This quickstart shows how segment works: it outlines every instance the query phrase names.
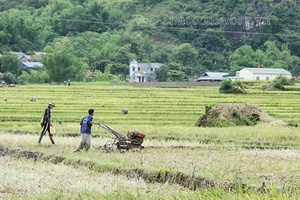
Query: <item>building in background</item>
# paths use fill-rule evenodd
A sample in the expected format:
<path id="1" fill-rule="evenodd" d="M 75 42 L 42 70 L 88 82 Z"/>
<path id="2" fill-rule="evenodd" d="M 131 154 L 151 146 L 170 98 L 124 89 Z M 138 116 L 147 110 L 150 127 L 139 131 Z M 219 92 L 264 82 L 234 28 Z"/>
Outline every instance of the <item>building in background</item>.
<path id="1" fill-rule="evenodd" d="M 133 82 L 156 82 L 156 75 L 155 71 L 164 65 L 160 63 L 139 63 L 133 59 L 130 63 L 130 72 L 129 70 L 130 77 L 130 81 Z"/>
<path id="2" fill-rule="evenodd" d="M 278 76 L 282 76 L 288 78 L 292 78 L 292 74 L 284 69 L 278 68 L 245 68 L 241 70 L 236 72 L 236 77 L 237 79 L 253 81 L 258 81 L 262 80 L 271 81 L 278 77 Z"/>
<path id="3" fill-rule="evenodd" d="M 198 82 L 205 81 L 221 81 L 226 78 L 227 75 L 228 77 L 229 73 L 221 72 L 205 72 L 199 79 L 198 77 Z"/>

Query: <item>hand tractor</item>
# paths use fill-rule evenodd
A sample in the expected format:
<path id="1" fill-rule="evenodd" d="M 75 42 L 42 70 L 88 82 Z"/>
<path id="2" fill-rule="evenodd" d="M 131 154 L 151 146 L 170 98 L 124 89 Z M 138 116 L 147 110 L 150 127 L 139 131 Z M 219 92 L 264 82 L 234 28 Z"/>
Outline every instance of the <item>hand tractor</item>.
<path id="1" fill-rule="evenodd" d="M 132 131 L 128 131 L 127 136 L 127 137 L 122 133 L 116 131 L 111 128 L 102 122 L 100 122 L 98 126 L 108 131 L 117 137 L 108 140 L 104 146 L 101 146 L 99 147 L 107 152 L 112 152 L 114 148 L 114 146 L 115 144 L 118 150 L 122 153 L 126 152 L 127 150 L 134 149 L 138 149 L 140 150 L 144 148 L 144 146 L 142 146 L 143 141 L 146 136 L 145 134 L 141 132 L 136 130 Z"/>

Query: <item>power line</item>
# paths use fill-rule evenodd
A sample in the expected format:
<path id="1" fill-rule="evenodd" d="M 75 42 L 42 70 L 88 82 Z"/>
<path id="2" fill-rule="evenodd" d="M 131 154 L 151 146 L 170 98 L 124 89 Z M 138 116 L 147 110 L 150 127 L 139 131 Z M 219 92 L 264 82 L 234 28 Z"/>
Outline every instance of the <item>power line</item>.
<path id="1" fill-rule="evenodd" d="M 255 32 L 233 31 L 219 30 L 211 28 L 208 28 L 204 30 L 196 29 L 198 28 L 184 27 L 164 26 L 155 26 L 137 25 L 128 25 L 128 26 L 145 28 L 152 29 L 165 29 L 175 31 L 184 31 L 182 30 L 202 32 L 206 34 L 209 33 L 213 32 L 218 33 L 228 33 L 235 34 L 256 35 L 271 36 L 290 37 L 294 37 L 299 38 L 299 34 L 291 34 L 277 33 L 279 34 L 269 33 Z M 118 25 L 126 28 L 127 24 L 115 22 L 106 22 L 91 20 L 80 20 L 56 18 L 46 18 L 48 19 L 62 21 L 80 23 L 88 23 L 99 24 Z M 267 26 L 269 25 L 265 25 L 263 26 Z"/>

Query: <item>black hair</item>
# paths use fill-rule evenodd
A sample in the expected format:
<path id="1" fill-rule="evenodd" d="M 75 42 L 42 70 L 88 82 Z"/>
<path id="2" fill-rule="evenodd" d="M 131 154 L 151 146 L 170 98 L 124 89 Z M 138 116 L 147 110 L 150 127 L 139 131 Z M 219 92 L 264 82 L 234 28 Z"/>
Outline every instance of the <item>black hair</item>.
<path id="1" fill-rule="evenodd" d="M 90 116 L 94 111 L 94 109 L 89 109 L 88 112 Z"/>

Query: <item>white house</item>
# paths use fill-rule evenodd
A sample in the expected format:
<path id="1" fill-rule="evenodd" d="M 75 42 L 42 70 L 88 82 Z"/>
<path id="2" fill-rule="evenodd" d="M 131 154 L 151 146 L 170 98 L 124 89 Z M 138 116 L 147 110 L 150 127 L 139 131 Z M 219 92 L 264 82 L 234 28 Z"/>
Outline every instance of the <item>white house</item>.
<path id="1" fill-rule="evenodd" d="M 129 71 L 130 76 L 130 80 L 133 82 L 155 82 L 156 80 L 156 75 L 155 71 L 164 65 L 160 63 L 138 63 L 137 61 L 133 60 L 130 63 L 130 73 Z"/>
<path id="2" fill-rule="evenodd" d="M 241 70 L 236 72 L 236 77 L 237 79 L 248 80 L 252 81 L 257 80 L 257 81 L 262 80 L 272 81 L 273 80 L 277 77 L 281 75 L 287 78 L 291 78 L 292 77 L 291 73 L 285 70 L 286 69 L 276 68 L 245 68 Z"/>

